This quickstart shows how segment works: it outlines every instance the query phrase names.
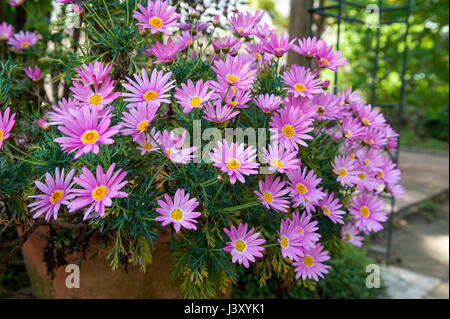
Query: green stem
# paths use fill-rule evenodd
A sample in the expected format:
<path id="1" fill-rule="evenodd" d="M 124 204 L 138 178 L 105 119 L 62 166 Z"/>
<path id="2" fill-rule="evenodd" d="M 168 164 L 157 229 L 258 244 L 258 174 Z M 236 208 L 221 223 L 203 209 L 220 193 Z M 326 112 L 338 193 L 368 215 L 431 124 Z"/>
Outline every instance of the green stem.
<path id="1" fill-rule="evenodd" d="M 228 208 L 223 209 L 224 212 L 228 212 L 233 211 L 240 210 L 256 206 L 261 204 L 261 201 L 257 200 L 258 201 L 255 201 L 241 205 L 236 206 Z"/>

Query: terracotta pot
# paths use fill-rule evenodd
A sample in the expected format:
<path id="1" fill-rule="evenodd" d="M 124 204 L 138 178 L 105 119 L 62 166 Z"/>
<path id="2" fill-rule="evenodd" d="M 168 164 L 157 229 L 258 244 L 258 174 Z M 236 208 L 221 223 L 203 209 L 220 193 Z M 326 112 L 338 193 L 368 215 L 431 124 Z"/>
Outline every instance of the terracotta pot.
<path id="1" fill-rule="evenodd" d="M 138 266 L 128 265 L 128 274 L 121 264 L 116 271 L 112 271 L 106 257 L 108 249 L 103 250 L 92 247 L 87 250 L 86 254 L 87 260 L 83 260 L 80 270 L 80 288 L 66 288 L 66 279 L 70 272 L 66 274 L 66 265 L 55 270 L 55 276 L 53 280 L 48 276 L 46 265 L 43 259 L 43 250 L 47 241 L 33 233 L 23 246 L 22 251 L 25 264 L 31 283 L 34 295 L 38 298 L 159 298 L 183 298 L 178 283 L 170 279 L 170 264 L 169 251 L 163 248 L 161 242 L 155 244 L 155 248 L 152 252 L 152 262 L 143 273 Z M 66 261 L 70 264 L 77 264 L 81 254 L 67 255 Z M 41 233 L 48 233 L 48 226 L 40 226 L 37 230 Z M 96 258 L 88 259 L 96 254 Z"/>

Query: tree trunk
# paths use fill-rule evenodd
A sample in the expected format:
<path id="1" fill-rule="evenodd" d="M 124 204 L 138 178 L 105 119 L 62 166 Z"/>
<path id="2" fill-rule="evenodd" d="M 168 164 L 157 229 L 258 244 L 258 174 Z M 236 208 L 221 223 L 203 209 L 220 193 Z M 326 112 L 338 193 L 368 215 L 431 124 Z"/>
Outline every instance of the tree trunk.
<path id="1" fill-rule="evenodd" d="M 295 37 L 300 38 L 306 37 L 309 35 L 310 21 L 310 15 L 308 11 L 310 4 L 311 0 L 291 0 L 290 8 L 290 14 L 289 29 L 290 39 Z M 295 52 L 290 51 L 288 55 L 288 64 L 306 65 L 306 58 Z"/>

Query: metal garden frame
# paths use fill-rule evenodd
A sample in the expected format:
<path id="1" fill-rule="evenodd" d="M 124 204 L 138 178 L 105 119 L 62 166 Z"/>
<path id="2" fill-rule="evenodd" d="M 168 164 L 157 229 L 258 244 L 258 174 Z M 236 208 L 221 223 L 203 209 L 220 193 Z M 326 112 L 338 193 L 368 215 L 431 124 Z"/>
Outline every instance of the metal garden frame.
<path id="1" fill-rule="evenodd" d="M 371 93 L 370 103 L 373 106 L 397 108 L 397 125 L 395 129 L 398 134 L 401 134 L 401 123 L 403 115 L 403 110 L 405 94 L 405 74 L 407 66 L 408 49 L 407 44 L 407 39 L 409 32 L 409 19 L 411 8 L 412 0 L 405 0 L 405 5 L 399 6 L 383 6 L 383 0 L 377 0 L 377 2 L 372 4 L 373 9 L 374 4 L 378 10 L 378 19 L 379 23 L 377 26 L 374 66 L 372 74 Z M 375 100 L 376 96 L 376 89 L 380 44 L 381 26 L 400 23 L 406 25 L 405 31 L 403 35 L 404 49 L 402 59 L 402 69 L 400 73 L 401 84 L 399 101 L 395 103 L 385 103 Z M 314 9 L 314 0 L 311 0 L 309 12 L 310 14 L 310 36 L 313 35 L 313 14 L 337 19 L 337 34 L 336 49 L 339 50 L 341 31 L 341 25 L 343 22 L 363 24 L 367 24 L 367 22 L 359 19 L 344 16 L 342 11 L 345 5 L 367 11 L 370 7 L 366 4 L 362 4 L 351 1 L 341 0 L 329 0 L 335 3 L 334 5 L 320 6 Z M 391 254 L 393 221 L 394 217 L 395 199 L 393 196 L 385 196 L 391 201 L 391 210 L 388 225 L 388 236 L 386 254 L 386 264 L 389 264 Z M 396 11 L 404 12 L 404 19 L 396 20 L 382 21 L 382 13 Z M 399 160 L 399 152 L 389 152 L 389 156 L 398 166 Z M 334 91 L 337 92 L 338 74 L 339 73 L 335 72 L 335 86 Z M 398 145 L 398 150 L 400 150 L 400 136 L 399 136 Z"/>

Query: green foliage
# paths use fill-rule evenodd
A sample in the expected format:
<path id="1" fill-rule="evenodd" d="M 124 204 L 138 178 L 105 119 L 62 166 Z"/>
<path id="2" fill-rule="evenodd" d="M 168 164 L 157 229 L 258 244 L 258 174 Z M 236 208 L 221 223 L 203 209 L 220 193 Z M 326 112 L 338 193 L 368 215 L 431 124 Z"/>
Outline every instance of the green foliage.
<path id="1" fill-rule="evenodd" d="M 366 279 L 368 275 L 366 272 L 366 266 L 370 264 L 376 264 L 375 261 L 367 257 L 367 247 L 359 248 L 346 243 L 345 243 L 341 252 L 339 258 L 332 258 L 330 261 L 331 268 L 326 280 L 325 298 L 342 299 L 346 298 L 355 299 L 373 299 L 379 297 L 385 289 L 383 285 L 379 288 L 366 288 Z"/>

